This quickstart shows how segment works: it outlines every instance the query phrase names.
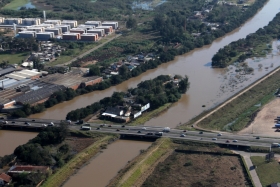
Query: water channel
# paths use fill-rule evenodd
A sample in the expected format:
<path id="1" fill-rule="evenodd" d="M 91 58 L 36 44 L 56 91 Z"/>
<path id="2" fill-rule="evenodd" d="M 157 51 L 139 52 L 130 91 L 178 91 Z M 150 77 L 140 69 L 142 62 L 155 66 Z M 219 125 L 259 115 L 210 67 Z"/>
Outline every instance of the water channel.
<path id="1" fill-rule="evenodd" d="M 7 154 L 12 154 L 17 146 L 24 144 L 29 140 L 33 138 L 38 134 L 34 132 L 15 131 L 5 130 L 0 130 L 0 156 L 9 155 Z"/>
<path id="2" fill-rule="evenodd" d="M 148 148 L 151 144 L 151 142 L 133 141 L 121 140 L 117 140 L 117 141 L 108 146 L 108 148 L 91 160 L 89 164 L 80 169 L 75 175 L 71 176 L 69 180 L 62 186 L 67 187 L 76 187 L 81 185 L 81 183 L 83 187 L 102 187 L 106 186 L 109 182 L 117 173 L 121 169 L 127 164 L 127 162 L 131 160 L 140 154 L 140 150 L 144 150 Z"/>
<path id="3" fill-rule="evenodd" d="M 158 117 L 149 121 L 144 125 L 153 126 L 167 126 L 174 127 L 180 123 L 186 122 L 203 111 L 208 109 L 214 106 L 228 98 L 243 87 L 249 84 L 269 71 L 255 71 L 253 75 L 248 76 L 248 81 L 243 82 L 243 85 L 229 93 L 227 92 L 223 94 L 220 93 L 220 87 L 225 83 L 223 77 L 231 72 L 224 69 L 214 69 L 209 66 L 212 57 L 219 49 L 233 41 L 243 38 L 247 35 L 254 32 L 260 28 L 268 24 L 279 11 L 280 5 L 278 0 L 270 0 L 254 17 L 246 22 L 246 24 L 223 37 L 216 40 L 210 45 L 197 49 L 178 57 L 173 61 L 163 64 L 156 69 L 150 70 L 137 77 L 133 78 L 118 85 L 102 91 L 97 91 L 77 97 L 72 100 L 54 106 L 41 113 L 30 116 L 32 118 L 64 119 L 67 113 L 78 108 L 84 107 L 105 97 L 111 96 L 114 91 L 125 91 L 129 88 L 135 86 L 142 81 L 150 79 L 162 74 L 173 74 L 188 75 L 191 84 L 189 89 L 185 95 L 167 111 Z M 274 61 L 280 60 L 280 56 L 274 56 L 270 58 Z M 202 105 L 206 105 L 206 107 L 201 107 Z M 269 68 L 270 72 L 273 68 Z M 277 66 L 275 63 L 274 68 Z"/>

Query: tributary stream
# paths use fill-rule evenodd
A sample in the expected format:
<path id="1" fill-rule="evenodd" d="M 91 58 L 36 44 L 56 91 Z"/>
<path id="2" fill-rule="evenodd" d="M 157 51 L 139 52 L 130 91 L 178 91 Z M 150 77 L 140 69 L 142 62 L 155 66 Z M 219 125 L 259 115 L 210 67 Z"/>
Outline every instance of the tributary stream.
<path id="1" fill-rule="evenodd" d="M 203 111 L 209 109 L 225 100 L 243 88 L 272 70 L 280 64 L 280 56 L 270 56 L 266 59 L 263 59 L 269 64 L 272 60 L 274 64 L 273 68 L 258 70 L 259 59 L 255 60 L 251 65 L 255 70 L 253 75 L 249 75 L 239 84 L 234 86 L 234 89 L 230 91 L 226 90 L 221 91 L 221 87 L 226 84 L 226 81 L 231 81 L 231 76 L 234 76 L 234 71 L 223 69 L 215 69 L 211 68 L 210 64 L 212 56 L 221 48 L 233 41 L 244 38 L 249 34 L 268 24 L 280 10 L 279 0 L 270 0 L 253 18 L 249 20 L 241 27 L 223 37 L 216 40 L 210 45 L 197 49 L 178 57 L 173 61 L 161 65 L 157 68 L 146 72 L 137 77 L 133 78 L 118 85 L 102 91 L 97 91 L 77 97 L 72 100 L 54 106 L 41 113 L 30 116 L 32 118 L 66 119 L 65 118 L 68 112 L 78 108 L 84 107 L 105 97 L 111 96 L 114 91 L 125 91 L 129 88 L 135 86 L 142 81 L 150 79 L 162 74 L 174 74 L 186 75 L 189 77 L 190 85 L 190 89 L 182 97 L 178 102 L 174 104 L 171 108 L 161 115 L 147 122 L 145 125 L 150 126 L 165 126 L 174 127 L 179 124 L 186 122 Z M 206 105 L 203 109 L 202 105 Z"/>

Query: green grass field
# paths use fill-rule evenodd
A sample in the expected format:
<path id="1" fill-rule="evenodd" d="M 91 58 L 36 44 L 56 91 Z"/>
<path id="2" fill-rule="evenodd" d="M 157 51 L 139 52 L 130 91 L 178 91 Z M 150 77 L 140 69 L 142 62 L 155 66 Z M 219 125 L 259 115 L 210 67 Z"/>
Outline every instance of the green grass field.
<path id="1" fill-rule="evenodd" d="M 5 61 L 9 61 L 9 64 L 21 64 L 22 62 L 22 60 L 24 60 L 28 57 L 29 53 L 27 52 L 21 52 L 23 53 L 7 54 L 0 54 L 0 62 L 1 64 L 3 60 Z"/>
<path id="2" fill-rule="evenodd" d="M 15 10 L 19 9 L 17 8 L 23 6 L 29 2 L 29 0 L 14 0 L 10 2 L 10 3 L 3 7 L 3 9 Z"/>
<path id="3" fill-rule="evenodd" d="M 261 182 L 262 186 L 266 186 L 272 184 L 270 183 L 275 183 L 280 182 L 280 166 L 277 161 L 267 162 L 266 162 L 264 157 L 258 156 L 252 156 L 251 158 L 252 162 L 256 167 L 257 165 L 256 171 Z"/>

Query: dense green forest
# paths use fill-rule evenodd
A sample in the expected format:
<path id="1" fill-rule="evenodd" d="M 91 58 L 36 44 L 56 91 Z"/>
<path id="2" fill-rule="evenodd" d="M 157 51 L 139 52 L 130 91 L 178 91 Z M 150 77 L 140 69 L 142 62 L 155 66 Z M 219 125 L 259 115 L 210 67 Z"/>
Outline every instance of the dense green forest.
<path id="1" fill-rule="evenodd" d="M 177 86 L 174 85 L 170 76 L 166 75 L 161 75 L 151 80 L 147 80 L 142 82 L 137 85 L 137 88 L 129 89 L 127 93 L 120 92 L 116 92 L 110 97 L 106 97 L 98 102 L 96 102 L 86 107 L 74 110 L 68 113 L 66 118 L 72 120 L 79 120 L 84 118 L 91 114 L 96 112 L 102 109 L 104 109 L 110 106 L 123 106 L 125 103 L 124 98 L 128 97 L 133 97 L 136 103 L 146 105 L 144 104 L 150 103 L 151 109 L 155 109 L 169 102 L 176 102 L 182 96 L 180 95 L 185 93 L 189 87 L 188 76 L 184 77 L 179 81 L 179 85 Z M 176 77 L 181 78 L 180 75 Z"/>
<path id="2" fill-rule="evenodd" d="M 258 56 L 262 56 L 266 54 L 271 50 L 271 47 L 270 42 L 274 39 L 280 39 L 280 13 L 278 13 L 272 21 L 266 26 L 257 30 L 255 33 L 249 35 L 244 39 L 240 39 L 231 43 L 218 51 L 213 57 L 212 60 L 212 66 L 214 67 L 218 67 L 223 68 L 234 62 L 234 61 L 241 62 L 248 58 Z M 260 47 L 262 51 L 259 50 Z"/>

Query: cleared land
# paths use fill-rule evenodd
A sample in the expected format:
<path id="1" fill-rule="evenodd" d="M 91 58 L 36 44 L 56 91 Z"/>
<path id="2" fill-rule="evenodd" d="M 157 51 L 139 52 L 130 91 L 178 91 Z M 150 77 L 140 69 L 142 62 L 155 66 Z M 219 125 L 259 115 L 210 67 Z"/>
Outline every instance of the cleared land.
<path id="1" fill-rule="evenodd" d="M 19 7 L 23 6 L 29 2 L 29 0 L 14 0 L 10 2 L 10 3 L 3 7 L 3 9 L 6 9 L 15 10 Z"/>
<path id="2" fill-rule="evenodd" d="M 267 186 L 273 183 L 275 183 L 280 182 L 280 164 L 275 160 L 274 160 L 271 162 L 266 162 L 264 157 L 258 156 L 252 156 L 251 158 L 252 162 L 256 167 L 257 165 L 256 171 L 260 179 L 262 186 Z"/>
<path id="3" fill-rule="evenodd" d="M 167 187 L 171 186 L 176 187 L 186 186 L 199 187 L 204 187 L 235 186 L 249 186 L 244 175 L 243 170 L 240 159 L 235 156 L 222 156 L 202 154 L 191 154 L 179 153 L 175 152 L 167 158 L 164 162 L 158 165 L 153 173 L 145 182 L 142 186 L 145 187 L 157 187 L 155 186 Z"/>
<path id="4" fill-rule="evenodd" d="M 23 53 L 7 54 L 0 54 L 0 58 L 1 60 L 0 64 L 3 61 L 9 61 L 9 64 L 21 64 L 23 60 L 24 60 L 28 57 L 29 53 L 27 52 L 21 52 Z"/>
<path id="5" fill-rule="evenodd" d="M 275 98 L 274 100 L 264 106 L 263 107 L 258 113 L 254 120 L 250 125 L 250 126 L 244 129 L 239 132 L 241 134 L 247 134 L 252 133 L 257 134 L 274 136 L 276 135 L 280 135 L 280 133 L 279 132 L 275 132 L 276 130 L 274 127 L 274 119 L 278 116 L 280 115 L 280 98 Z"/>

